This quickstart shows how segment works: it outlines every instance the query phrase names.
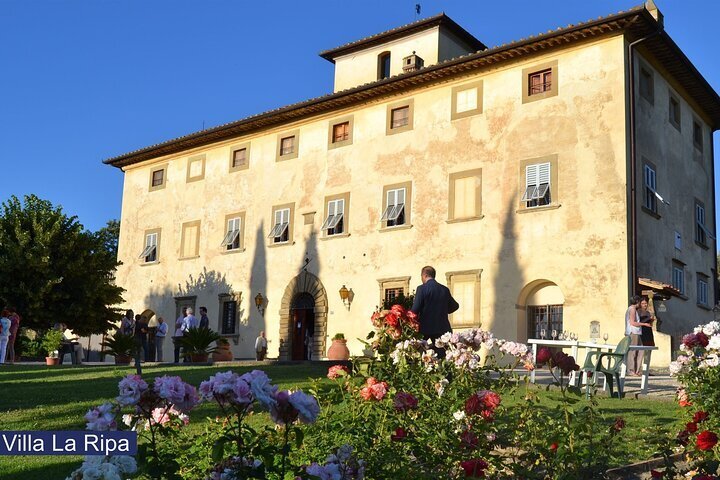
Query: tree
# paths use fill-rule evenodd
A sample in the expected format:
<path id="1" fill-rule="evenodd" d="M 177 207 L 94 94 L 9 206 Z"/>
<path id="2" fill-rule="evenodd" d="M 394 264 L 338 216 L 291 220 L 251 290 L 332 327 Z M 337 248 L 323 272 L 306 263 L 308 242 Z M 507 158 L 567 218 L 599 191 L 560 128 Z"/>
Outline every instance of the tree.
<path id="1" fill-rule="evenodd" d="M 115 269 L 119 264 L 113 249 L 111 222 L 97 233 L 86 231 L 75 216 L 69 217 L 58 207 L 34 195 L 24 196 L 24 202 L 13 196 L 0 207 L 0 301 L 17 309 L 23 317 L 23 325 L 44 330 L 57 322 L 64 322 L 80 336 L 105 332 L 120 319 L 119 309 L 112 307 L 122 302 L 123 289 L 114 284 Z"/>

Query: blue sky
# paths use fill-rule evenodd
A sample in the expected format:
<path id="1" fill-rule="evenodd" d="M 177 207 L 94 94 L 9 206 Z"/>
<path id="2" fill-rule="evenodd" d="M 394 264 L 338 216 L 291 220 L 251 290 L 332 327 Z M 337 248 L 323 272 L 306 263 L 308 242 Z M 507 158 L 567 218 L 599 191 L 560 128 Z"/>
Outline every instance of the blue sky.
<path id="1" fill-rule="evenodd" d="M 413 0 L 301 1 L 181 0 L 66 1 L 0 0 L 0 179 L 0 202 L 12 195 L 34 194 L 60 205 L 93 231 L 110 219 L 119 218 L 122 196 L 122 172 L 101 163 L 104 159 L 202 129 L 331 92 L 333 65 L 317 56 L 317 52 L 416 20 Z M 614 13 L 641 3 L 627 0 L 490 1 L 425 1 L 421 1 L 423 18 L 443 11 L 490 47 L 563 26 Z M 665 28 L 714 88 L 720 92 L 720 65 L 717 53 L 716 23 L 720 15 L 720 3 L 716 0 L 660 0 L 658 4 L 665 17 Z"/>

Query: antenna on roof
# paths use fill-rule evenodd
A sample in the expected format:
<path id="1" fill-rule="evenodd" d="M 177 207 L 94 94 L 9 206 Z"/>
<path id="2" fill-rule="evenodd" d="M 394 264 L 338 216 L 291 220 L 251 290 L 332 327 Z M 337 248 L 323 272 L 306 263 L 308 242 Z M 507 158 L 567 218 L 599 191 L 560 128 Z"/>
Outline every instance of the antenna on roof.
<path id="1" fill-rule="evenodd" d="M 417 20 L 420 15 L 421 11 L 421 4 L 417 3 L 419 4 L 415 4 L 415 19 Z"/>

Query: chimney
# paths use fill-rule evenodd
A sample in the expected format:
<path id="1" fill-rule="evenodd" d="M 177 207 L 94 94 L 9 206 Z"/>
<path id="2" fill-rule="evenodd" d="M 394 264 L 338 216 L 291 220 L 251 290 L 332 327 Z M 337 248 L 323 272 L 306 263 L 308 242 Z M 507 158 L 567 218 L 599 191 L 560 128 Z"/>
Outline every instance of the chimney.
<path id="1" fill-rule="evenodd" d="M 412 55 L 403 58 L 403 73 L 411 72 L 415 71 L 423 67 L 424 63 L 423 59 L 421 57 L 417 56 L 415 51 L 413 51 Z"/>
<path id="2" fill-rule="evenodd" d="M 658 23 L 662 26 L 664 25 L 664 15 L 660 11 L 653 0 L 647 0 L 645 3 L 645 7 L 651 15 L 655 18 Z"/>

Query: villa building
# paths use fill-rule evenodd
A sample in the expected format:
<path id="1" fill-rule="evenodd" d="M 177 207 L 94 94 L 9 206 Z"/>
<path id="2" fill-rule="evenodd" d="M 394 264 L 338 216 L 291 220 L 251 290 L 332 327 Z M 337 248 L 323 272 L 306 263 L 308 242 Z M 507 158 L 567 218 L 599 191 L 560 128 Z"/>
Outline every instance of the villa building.
<path id="1" fill-rule="evenodd" d="M 663 28 L 663 14 L 650 2 L 630 10 L 489 49 L 443 13 L 320 53 L 335 66 L 335 92 L 104 160 L 124 173 L 117 283 L 127 289 L 125 306 L 150 317 L 163 316 L 172 327 L 183 306 L 207 306 L 211 328 L 230 338 L 235 358 L 252 358 L 255 338 L 263 330 L 270 341 L 269 356 L 284 359 L 323 358 L 334 333 L 344 333 L 352 354 L 362 354 L 372 312 L 385 301 L 414 292 L 424 265 L 433 265 L 462 307 L 450 317 L 454 329 L 482 326 L 502 338 L 523 341 L 554 329 L 575 332 L 582 340 L 608 333 L 611 343 L 622 338 L 628 296 L 652 292 L 661 323 L 656 338 L 661 350 L 654 363 L 667 365 L 674 337 L 712 319 L 716 296 L 716 231 L 712 132 L 720 128 L 720 98 Z"/>

